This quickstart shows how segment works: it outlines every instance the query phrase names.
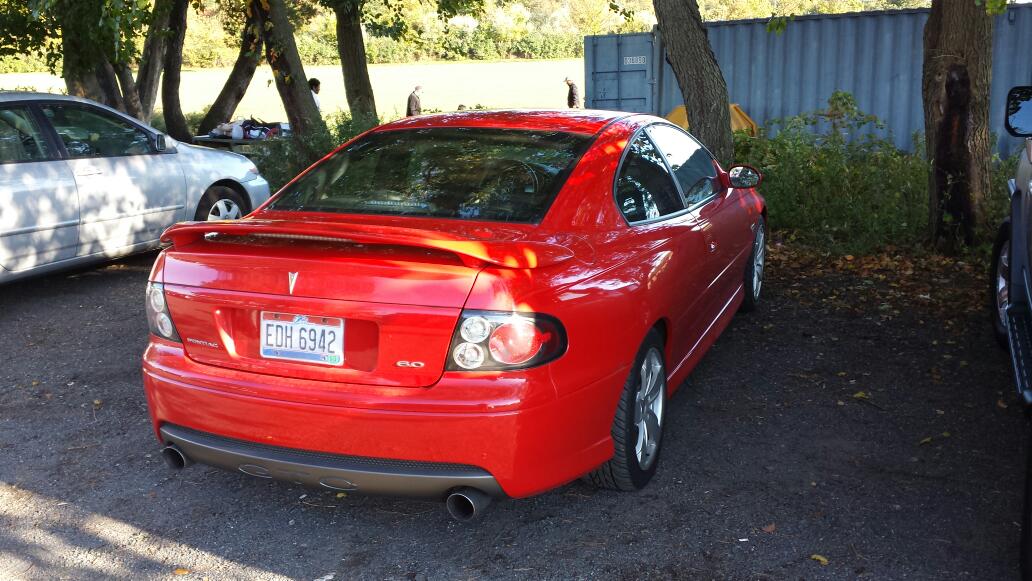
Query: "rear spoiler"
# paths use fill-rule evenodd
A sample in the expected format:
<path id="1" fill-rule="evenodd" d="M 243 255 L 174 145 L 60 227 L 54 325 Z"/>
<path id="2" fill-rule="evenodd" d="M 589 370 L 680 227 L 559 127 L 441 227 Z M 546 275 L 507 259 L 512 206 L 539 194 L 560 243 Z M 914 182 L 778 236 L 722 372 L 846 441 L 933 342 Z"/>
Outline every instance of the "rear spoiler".
<path id="1" fill-rule="evenodd" d="M 301 240 L 328 240 L 366 244 L 399 245 L 446 251 L 457 255 L 467 266 L 480 267 L 487 264 L 518 269 L 532 269 L 558 264 L 574 257 L 574 253 L 566 247 L 546 242 L 515 240 L 479 240 L 436 231 L 391 226 L 347 223 L 303 222 L 246 219 L 231 221 L 199 222 L 185 222 L 170 227 L 162 234 L 161 241 L 176 247 L 182 247 L 200 241 L 210 234 L 230 236 L 253 236 Z"/>

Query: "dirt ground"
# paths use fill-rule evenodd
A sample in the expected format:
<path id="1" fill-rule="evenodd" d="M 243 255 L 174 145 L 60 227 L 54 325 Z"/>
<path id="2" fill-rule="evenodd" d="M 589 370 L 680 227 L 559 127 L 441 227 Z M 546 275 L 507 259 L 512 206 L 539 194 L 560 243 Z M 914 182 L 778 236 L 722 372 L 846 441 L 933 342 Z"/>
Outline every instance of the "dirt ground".
<path id="1" fill-rule="evenodd" d="M 153 253 L 92 270 L 44 277 L 0 288 L 0 578 L 354 579 L 579 578 L 620 579 L 1015 579 L 1026 423 L 1012 387 L 1007 357 L 995 344 L 987 326 L 981 268 L 943 259 L 908 260 L 897 256 L 827 260 L 775 247 L 764 302 L 756 313 L 739 315 L 671 402 L 660 469 L 650 486 L 636 494 L 597 491 L 578 481 L 536 498 L 498 503 L 474 526 L 453 522 L 438 503 L 337 495 L 196 466 L 174 474 L 163 465 L 147 416 L 138 363 L 147 338 L 142 296 Z"/>

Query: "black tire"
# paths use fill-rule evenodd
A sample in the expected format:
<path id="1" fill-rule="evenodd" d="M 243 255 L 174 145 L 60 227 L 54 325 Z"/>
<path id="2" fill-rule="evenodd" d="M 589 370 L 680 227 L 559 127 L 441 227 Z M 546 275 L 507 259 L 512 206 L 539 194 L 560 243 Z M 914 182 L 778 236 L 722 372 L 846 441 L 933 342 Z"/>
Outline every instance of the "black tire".
<path id="1" fill-rule="evenodd" d="M 1000 315 L 1001 306 L 1000 302 L 1001 298 L 997 286 L 1001 267 L 1009 278 L 1010 239 L 1011 233 L 1010 220 L 1008 219 L 999 227 L 993 249 L 992 260 L 989 271 L 989 296 L 990 318 L 995 338 L 999 345 L 1005 349 L 1009 348 L 1007 329 Z M 1007 264 L 1000 264 L 1001 257 L 1008 257 Z M 1004 249 L 1008 251 L 1004 254 Z"/>
<path id="2" fill-rule="evenodd" d="M 666 372 L 662 341 L 658 332 L 654 328 L 648 334 L 637 355 L 629 377 L 625 383 L 611 429 L 614 446 L 614 456 L 600 467 L 586 475 L 585 479 L 597 487 L 623 491 L 632 491 L 639 490 L 646 486 L 656 472 L 662 445 L 662 430 L 666 407 Z M 661 402 L 656 445 L 647 466 L 643 469 L 636 453 L 636 445 L 639 435 L 635 420 L 636 400 L 641 382 L 641 370 L 646 358 L 653 350 L 658 351 L 661 366 L 660 377 L 662 381 L 660 396 Z"/>
<path id="3" fill-rule="evenodd" d="M 740 311 L 745 312 L 753 311 L 760 302 L 763 278 L 766 262 L 766 231 L 764 218 L 760 216 L 757 221 L 752 248 L 744 274 L 743 301 L 740 307 Z M 757 256 L 760 252 L 761 261 L 759 265 L 759 277 L 756 276 L 757 268 Z"/>
<path id="4" fill-rule="evenodd" d="M 238 210 L 239 215 L 228 219 L 234 219 L 242 217 L 248 213 L 250 209 L 243 197 L 236 191 L 229 187 L 220 185 L 214 185 L 207 190 L 196 210 L 194 220 L 197 221 L 204 221 L 208 220 L 213 208 L 216 208 L 216 205 L 221 203 L 234 205 Z"/>

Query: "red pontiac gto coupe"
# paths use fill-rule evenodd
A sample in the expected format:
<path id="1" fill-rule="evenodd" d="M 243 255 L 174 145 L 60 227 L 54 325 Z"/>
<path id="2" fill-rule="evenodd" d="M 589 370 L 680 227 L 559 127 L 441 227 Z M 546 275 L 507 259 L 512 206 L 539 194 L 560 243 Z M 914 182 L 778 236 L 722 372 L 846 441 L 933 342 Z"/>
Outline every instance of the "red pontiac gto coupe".
<path id="1" fill-rule="evenodd" d="M 453 517 L 471 519 L 493 498 L 530 496 L 584 475 L 600 486 L 630 491 L 644 487 L 657 469 L 666 402 L 739 309 L 752 308 L 759 299 L 765 254 L 765 204 L 754 189 L 761 177 L 752 168 L 737 165 L 725 173 L 698 140 L 660 118 L 599 111 L 539 112 L 508 111 L 414 117 L 381 126 L 338 148 L 282 189 L 275 197 L 242 221 L 180 224 L 164 233 L 168 247 L 154 263 L 146 299 L 151 334 L 142 367 L 154 429 L 173 468 L 198 462 L 250 474 L 346 491 L 445 499 Z"/>

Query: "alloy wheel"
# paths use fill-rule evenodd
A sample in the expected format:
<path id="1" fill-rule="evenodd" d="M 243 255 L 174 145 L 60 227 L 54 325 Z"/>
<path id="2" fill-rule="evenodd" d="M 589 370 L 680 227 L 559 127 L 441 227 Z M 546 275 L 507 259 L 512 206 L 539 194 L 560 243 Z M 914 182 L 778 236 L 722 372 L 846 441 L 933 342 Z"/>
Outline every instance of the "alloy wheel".
<path id="1" fill-rule="evenodd" d="M 996 266 L 996 302 L 997 314 L 1002 329 L 1007 329 L 1007 310 L 1009 306 L 1009 276 L 1010 272 L 1009 257 L 1009 244 L 1003 244 L 1000 249 L 999 256 Z"/>
<path id="2" fill-rule="evenodd" d="M 232 200 L 223 198 L 219 200 L 214 204 L 209 212 L 207 219 L 208 221 L 227 220 L 232 220 L 240 218 L 242 214 L 240 207 Z"/>
<path id="3" fill-rule="evenodd" d="M 635 398 L 634 421 L 637 431 L 637 440 L 635 444 L 635 453 L 639 466 L 643 470 L 649 469 L 656 459 L 660 441 L 665 402 L 664 394 L 666 386 L 665 372 L 660 351 L 652 346 L 643 359 L 640 371 L 640 381 Z"/>
<path id="4" fill-rule="evenodd" d="M 754 298 L 759 298 L 763 279 L 763 273 L 765 261 L 765 229 L 761 226 L 757 231 L 755 242 L 753 273 L 753 286 Z"/>

